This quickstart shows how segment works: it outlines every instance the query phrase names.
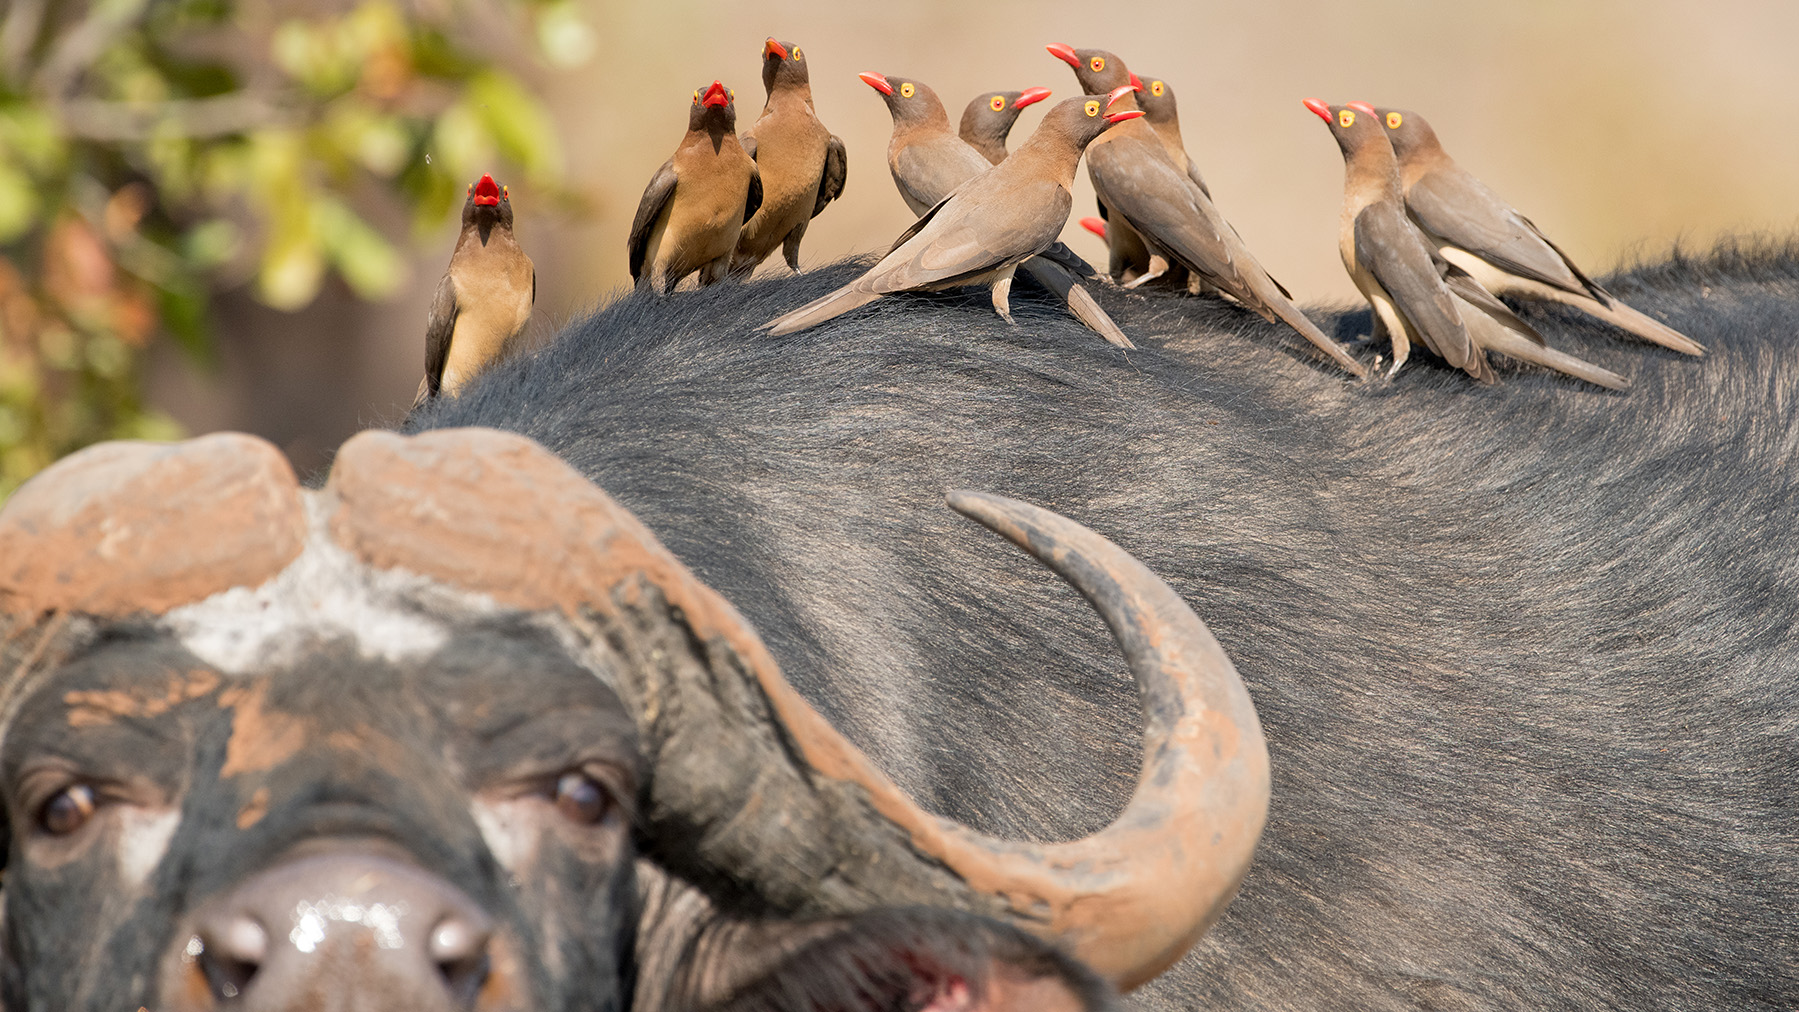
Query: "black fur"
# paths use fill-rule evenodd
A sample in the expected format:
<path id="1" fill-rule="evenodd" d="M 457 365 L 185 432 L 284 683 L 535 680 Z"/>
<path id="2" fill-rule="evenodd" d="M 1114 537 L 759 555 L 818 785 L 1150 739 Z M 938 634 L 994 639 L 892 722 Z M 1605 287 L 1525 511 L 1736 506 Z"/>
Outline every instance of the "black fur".
<path id="1" fill-rule="evenodd" d="M 1045 300 L 1016 298 L 1017 328 L 995 320 L 982 295 L 897 296 L 802 334 L 770 339 L 754 327 L 849 280 L 860 264 L 663 300 L 628 295 L 414 420 L 413 426 L 492 425 L 534 436 L 593 477 L 751 619 L 800 688 L 926 805 L 990 831 L 1062 839 L 1102 826 L 1130 790 L 1139 745 L 1132 687 L 1101 625 L 1074 595 L 942 506 L 949 487 L 996 491 L 1055 509 L 1109 536 L 1168 580 L 1210 624 L 1247 679 L 1266 728 L 1275 775 L 1271 820 L 1241 895 L 1192 956 L 1136 994 L 1145 1008 L 1789 1008 L 1799 1004 L 1799 662 L 1799 471 L 1799 248 L 1790 242 L 1672 259 L 1604 280 L 1615 294 L 1711 347 L 1703 361 L 1674 355 L 1557 308 L 1520 307 L 1553 344 L 1633 379 L 1623 396 L 1500 360 L 1501 384 L 1486 389 L 1427 357 L 1388 382 L 1350 382 L 1287 331 L 1214 299 L 1101 293 L 1105 307 L 1143 349 L 1110 349 Z M 1367 332 L 1367 313 L 1313 314 L 1343 338 Z"/>

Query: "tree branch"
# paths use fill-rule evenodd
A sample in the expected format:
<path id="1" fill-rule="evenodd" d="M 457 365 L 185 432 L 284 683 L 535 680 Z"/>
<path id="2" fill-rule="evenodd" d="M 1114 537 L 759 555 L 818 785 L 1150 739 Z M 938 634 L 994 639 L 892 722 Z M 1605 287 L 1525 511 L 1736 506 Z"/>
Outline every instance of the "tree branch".
<path id="1" fill-rule="evenodd" d="M 48 0 L 12 0 L 11 7 L 0 27 L 0 74 L 22 86 L 25 81 L 25 65 L 41 31 Z"/>
<path id="2" fill-rule="evenodd" d="M 139 21 L 149 0 L 97 0 L 86 16 L 56 42 L 35 76 L 34 89 L 39 96 L 53 103 L 69 92 L 84 70 L 94 62 L 118 36 Z"/>
<path id="3" fill-rule="evenodd" d="M 208 98 L 173 100 L 150 104 L 117 102 L 89 99 L 70 99 L 56 105 L 58 116 L 69 135 L 82 140 L 109 142 L 139 142 L 168 133 L 188 139 L 208 139 L 294 122 L 298 117 L 261 93 L 237 92 Z"/>

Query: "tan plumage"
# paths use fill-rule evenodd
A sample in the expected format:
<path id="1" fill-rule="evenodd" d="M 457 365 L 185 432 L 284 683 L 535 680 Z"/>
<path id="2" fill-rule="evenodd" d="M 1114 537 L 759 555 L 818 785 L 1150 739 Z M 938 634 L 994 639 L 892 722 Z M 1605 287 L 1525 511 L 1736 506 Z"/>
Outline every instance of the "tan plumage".
<path id="1" fill-rule="evenodd" d="M 1093 143 L 1087 153 L 1088 172 L 1108 215 L 1108 235 L 1120 221 L 1138 232 L 1150 252 L 1180 265 L 1266 319 L 1284 322 L 1354 376 L 1366 376 L 1366 368 L 1304 315 L 1284 288 L 1266 271 L 1196 183 L 1169 156 L 1158 135 L 1149 126 L 1133 120 Z M 1056 43 L 1048 51 L 1072 65 L 1084 88 L 1121 87 L 1134 90 L 1139 83 L 1115 55 L 1101 50 L 1078 50 Z M 1118 108 L 1137 108 L 1132 92 L 1127 92 Z"/>
<path id="2" fill-rule="evenodd" d="M 1017 265 L 1053 246 L 1072 206 L 1071 185 L 1082 150 L 1112 123 L 1141 113 L 1105 113 L 1107 96 L 1084 96 L 1063 102 L 1051 110 L 1034 134 L 1002 163 L 968 181 L 927 212 L 895 241 L 889 253 L 858 280 L 766 324 L 773 334 L 788 334 L 816 325 L 888 294 L 904 291 L 928 291 L 964 285 L 990 284 L 995 310 L 1009 321 L 1008 292 Z"/>
<path id="3" fill-rule="evenodd" d="M 763 205 L 742 227 L 732 263 L 733 270 L 748 273 L 779 247 L 791 269 L 798 270 L 798 251 L 809 221 L 841 194 L 848 168 L 844 145 L 818 119 L 813 106 L 805 55 L 798 46 L 771 38 L 765 41 L 763 79 L 768 96 L 762 113 L 740 139 L 745 150 L 757 164 L 763 189 Z"/>
<path id="4" fill-rule="evenodd" d="M 489 174 L 470 188 L 461 217 L 463 226 L 448 267 L 436 291 L 427 321 L 425 374 L 412 407 L 416 408 L 439 393 L 455 395 L 476 375 L 513 350 L 513 343 L 530 318 L 535 292 L 534 265 L 515 240 L 508 190 L 497 185 Z"/>
<path id="5" fill-rule="evenodd" d="M 989 170 L 992 162 L 950 130 L 946 111 L 933 91 L 921 82 L 864 71 L 859 77 L 882 95 L 895 124 L 888 151 L 888 164 L 900 194 L 914 214 L 924 214 L 965 183 Z M 1043 287 L 1060 297 L 1081 322 L 1116 346 L 1131 348 L 1135 346 L 1079 282 L 1077 271 L 1092 276 L 1091 268 L 1059 242 L 1042 256 L 1031 257 L 1019 266 Z"/>
<path id="6" fill-rule="evenodd" d="M 717 80 L 694 92 L 687 132 L 675 153 L 652 178 L 639 205 L 628 241 L 630 268 L 637 285 L 666 293 L 687 275 L 699 271 L 702 287 L 725 277 L 743 225 L 761 205 L 762 193 L 758 170 L 735 136 L 734 96 Z"/>
<path id="7" fill-rule="evenodd" d="M 1529 220 L 1451 159 L 1424 118 L 1406 110 L 1374 109 L 1397 157 L 1407 209 L 1414 222 L 1437 244 L 1440 254 L 1470 273 L 1491 292 L 1565 303 L 1644 339 L 1690 355 L 1703 355 L 1703 345 L 1621 302 L 1585 274 Z"/>
<path id="8" fill-rule="evenodd" d="M 1496 379 L 1485 352 L 1492 350 L 1613 389 L 1625 389 L 1629 383 L 1618 374 L 1545 346 L 1542 337 L 1468 274 L 1439 256 L 1425 236 L 1406 215 L 1397 163 L 1375 116 L 1344 106 L 1332 107 L 1310 98 L 1304 104 L 1326 121 L 1345 158 L 1345 192 L 1340 231 L 1340 251 L 1346 270 L 1373 310 L 1377 337 L 1384 333 L 1393 343 L 1393 375 L 1408 359 L 1411 342 L 1420 342 L 1451 365 L 1486 383 Z"/>

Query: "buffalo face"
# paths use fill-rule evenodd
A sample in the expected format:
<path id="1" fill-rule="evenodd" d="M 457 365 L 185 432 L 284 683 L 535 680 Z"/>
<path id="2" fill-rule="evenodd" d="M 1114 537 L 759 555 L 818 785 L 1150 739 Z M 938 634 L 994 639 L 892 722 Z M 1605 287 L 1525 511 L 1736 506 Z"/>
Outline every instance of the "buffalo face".
<path id="1" fill-rule="evenodd" d="M 116 630 L 72 646 L 59 668 L 22 701 L 0 758 L 15 847 L 7 874 L 8 949 L 10 1008 L 288 1009 L 330 1007 L 319 982 L 357 979 L 356 1007 L 395 1009 L 555 1009 L 618 1006 L 634 907 L 630 824 L 639 774 L 634 724 L 617 695 L 540 628 L 504 621 L 438 632 L 442 643 L 411 656 L 378 658 L 347 637 L 286 645 L 296 661 L 246 673 L 225 670 L 164 632 Z"/>

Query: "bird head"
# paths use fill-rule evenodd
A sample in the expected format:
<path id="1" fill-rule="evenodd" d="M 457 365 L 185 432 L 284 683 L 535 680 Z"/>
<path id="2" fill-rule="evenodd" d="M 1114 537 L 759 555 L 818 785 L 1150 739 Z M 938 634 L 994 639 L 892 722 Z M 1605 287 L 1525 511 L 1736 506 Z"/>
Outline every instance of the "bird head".
<path id="1" fill-rule="evenodd" d="M 1397 156 L 1403 160 L 1415 153 L 1426 153 L 1440 150 L 1440 145 L 1434 131 L 1422 117 L 1411 111 L 1377 107 L 1372 111 L 1380 121 Z"/>
<path id="2" fill-rule="evenodd" d="M 1141 87 L 1141 80 L 1131 73 L 1120 58 L 1107 51 L 1096 49 L 1075 49 L 1065 44 L 1057 43 L 1046 46 L 1048 52 L 1072 66 L 1083 91 L 1092 94 L 1108 94 L 1122 86 L 1129 86 L 1134 90 Z"/>
<path id="3" fill-rule="evenodd" d="M 764 40 L 762 78 L 766 89 L 771 93 L 778 84 L 792 86 L 809 85 L 809 72 L 804 53 L 798 45 L 770 37 Z"/>
<path id="4" fill-rule="evenodd" d="M 513 220 L 513 214 L 510 204 L 508 187 L 497 184 L 491 174 L 485 172 L 477 182 L 469 185 L 462 215 L 462 224 L 464 228 L 477 224 L 482 230 L 484 243 L 487 234 L 494 225 L 503 225 L 510 230 Z"/>
<path id="5" fill-rule="evenodd" d="M 1365 103 L 1358 102 L 1335 106 L 1316 98 L 1305 98 L 1302 103 L 1306 108 L 1324 120 L 1347 159 L 1363 152 L 1384 153 L 1390 158 L 1391 151 L 1374 110 Z"/>
<path id="6" fill-rule="evenodd" d="M 1136 92 L 1135 97 L 1138 106 L 1144 110 L 1147 119 L 1156 123 L 1170 122 L 1176 118 L 1176 108 L 1175 97 L 1171 87 L 1164 79 L 1150 77 L 1139 79 L 1141 86 Z"/>
<path id="7" fill-rule="evenodd" d="M 941 120 L 947 124 L 947 116 L 935 92 L 918 81 L 871 72 L 861 72 L 857 77 L 881 94 L 895 123 Z"/>
<path id="8" fill-rule="evenodd" d="M 734 133 L 735 122 L 734 92 L 715 79 L 709 84 L 696 89 L 691 96 L 689 130 L 704 130 L 715 127 Z"/>

